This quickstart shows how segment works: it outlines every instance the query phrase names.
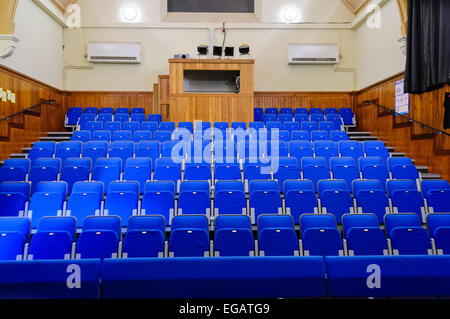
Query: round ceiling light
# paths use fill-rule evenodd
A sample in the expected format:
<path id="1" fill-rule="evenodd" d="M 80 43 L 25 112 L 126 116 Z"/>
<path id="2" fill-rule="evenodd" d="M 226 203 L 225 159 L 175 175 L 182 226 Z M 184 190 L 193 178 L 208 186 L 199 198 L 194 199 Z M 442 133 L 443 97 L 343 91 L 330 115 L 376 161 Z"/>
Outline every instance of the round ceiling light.
<path id="1" fill-rule="evenodd" d="M 129 22 L 131 22 L 135 21 L 138 15 L 138 11 L 136 7 L 132 5 L 128 5 L 122 9 L 122 15 L 125 20 Z"/>
<path id="2" fill-rule="evenodd" d="M 288 22 L 295 22 L 298 18 L 298 9 L 294 7 L 288 7 L 283 10 L 283 15 L 284 19 Z"/>

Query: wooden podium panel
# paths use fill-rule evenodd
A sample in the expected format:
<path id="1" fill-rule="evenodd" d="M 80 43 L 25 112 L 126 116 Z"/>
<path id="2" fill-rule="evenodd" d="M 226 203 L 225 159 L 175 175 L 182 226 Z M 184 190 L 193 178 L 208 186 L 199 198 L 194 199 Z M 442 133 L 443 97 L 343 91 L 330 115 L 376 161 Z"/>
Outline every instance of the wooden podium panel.
<path id="1" fill-rule="evenodd" d="M 223 121 L 228 122 L 239 121 L 248 122 L 253 121 L 254 91 L 254 60 L 246 59 L 248 60 L 190 59 L 169 59 L 170 71 L 170 121 L 178 122 L 202 120 L 202 121 L 215 122 Z M 186 70 L 211 71 L 240 71 L 240 93 L 228 92 L 213 93 L 211 92 L 184 92 L 184 75 Z"/>

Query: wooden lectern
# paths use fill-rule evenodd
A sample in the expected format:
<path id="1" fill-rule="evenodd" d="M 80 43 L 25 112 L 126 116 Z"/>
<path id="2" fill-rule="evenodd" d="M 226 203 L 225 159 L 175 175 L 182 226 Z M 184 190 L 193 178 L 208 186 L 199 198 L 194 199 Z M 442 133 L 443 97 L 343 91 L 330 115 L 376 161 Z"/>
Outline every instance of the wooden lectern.
<path id="1" fill-rule="evenodd" d="M 254 60 L 247 59 L 233 60 L 205 59 L 169 59 L 170 69 L 170 120 L 175 122 L 194 121 L 198 120 L 212 122 L 248 122 L 253 121 L 254 91 Z M 237 90 L 236 79 L 239 75 L 240 79 L 240 90 Z"/>

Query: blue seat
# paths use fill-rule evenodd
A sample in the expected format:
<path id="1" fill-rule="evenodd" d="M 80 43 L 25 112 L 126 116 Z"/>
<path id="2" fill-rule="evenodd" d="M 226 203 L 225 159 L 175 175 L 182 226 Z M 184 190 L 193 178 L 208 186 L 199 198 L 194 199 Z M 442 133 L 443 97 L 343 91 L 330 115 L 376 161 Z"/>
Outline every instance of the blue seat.
<path id="1" fill-rule="evenodd" d="M 308 114 L 308 109 L 306 108 L 295 108 L 294 112 L 296 115 L 299 114 L 304 114 L 308 115 L 309 113 Z"/>
<path id="2" fill-rule="evenodd" d="M 216 216 L 226 214 L 232 214 L 236 215 L 241 214 L 246 214 L 246 198 L 244 188 L 244 184 L 240 181 L 233 181 L 230 180 L 226 181 L 218 181 L 215 186 L 214 193 L 214 206 L 215 210 L 214 215 Z"/>
<path id="3" fill-rule="evenodd" d="M 108 152 L 110 158 L 120 158 L 122 163 L 121 170 L 124 170 L 127 158 L 133 158 L 134 152 L 134 143 L 131 141 L 116 141 L 112 143 L 111 142 L 110 147 Z"/>
<path id="4" fill-rule="evenodd" d="M 140 107 L 133 107 L 132 109 L 131 107 L 130 114 L 130 115 L 137 114 L 145 114 L 145 112 L 144 108 Z"/>
<path id="5" fill-rule="evenodd" d="M 189 162 L 189 159 L 193 158 L 198 159 L 202 159 L 201 163 L 202 162 L 207 162 L 206 160 L 210 158 L 211 156 L 212 147 L 212 143 L 208 140 L 195 140 L 190 142 L 188 142 L 186 147 L 187 155 L 187 159 Z"/>
<path id="6" fill-rule="evenodd" d="M 265 124 L 265 126 L 269 131 L 273 129 L 276 129 L 281 130 L 283 126 L 283 123 L 280 121 L 267 121 Z"/>
<path id="7" fill-rule="evenodd" d="M 121 217 L 123 227 L 127 227 L 128 219 L 133 215 L 138 215 L 138 204 L 140 192 L 139 187 L 139 183 L 135 181 L 120 181 L 118 182 L 111 182 L 109 185 L 109 190 L 105 200 L 105 206 L 103 214 L 106 215 L 113 215 Z"/>
<path id="8" fill-rule="evenodd" d="M 72 249 L 75 238 L 76 230 L 76 218 L 67 216 L 65 217 L 45 217 L 40 220 L 36 232 L 31 239 L 29 248 L 28 259 L 36 260 L 43 259 L 68 259 L 72 257 Z"/>
<path id="9" fill-rule="evenodd" d="M 293 115 L 291 114 L 280 114 L 278 117 L 278 119 L 281 123 L 292 122 L 293 122 Z"/>
<path id="10" fill-rule="evenodd" d="M 114 121 L 117 122 L 121 122 L 123 126 L 124 123 L 129 121 L 129 116 L 128 114 L 118 113 L 120 114 L 115 114 L 114 117 Z"/>
<path id="11" fill-rule="evenodd" d="M 228 131 L 229 127 L 229 126 L 228 122 L 214 122 L 213 127 L 215 129 L 217 129 L 223 132 L 224 132 Z"/>
<path id="12" fill-rule="evenodd" d="M 174 217 L 175 201 L 176 185 L 171 181 L 154 181 L 146 183 L 144 194 L 142 199 L 141 214 L 144 215 L 160 215 L 165 218 L 166 224 L 170 225 L 173 215 Z"/>
<path id="13" fill-rule="evenodd" d="M 325 121 L 325 118 L 323 114 L 317 114 L 311 113 L 310 116 L 310 121 L 312 122 L 316 122 L 318 126 L 320 122 Z"/>
<path id="14" fill-rule="evenodd" d="M 74 131 L 71 137 L 71 141 L 75 141 L 88 142 L 91 138 L 91 132 L 87 130 L 82 130 L 84 131 Z"/>
<path id="15" fill-rule="evenodd" d="M 201 214 L 210 215 L 211 206 L 210 195 L 210 184 L 206 181 L 183 181 L 180 185 L 180 190 L 178 202 L 178 215 L 187 214 Z"/>
<path id="16" fill-rule="evenodd" d="M 158 126 L 159 126 L 158 122 L 154 121 L 149 121 L 151 122 L 142 122 L 141 125 L 141 130 L 150 131 L 151 131 L 153 135 L 153 133 L 158 130 Z"/>
<path id="17" fill-rule="evenodd" d="M 160 121 L 158 130 L 164 131 L 168 131 L 173 132 L 175 129 L 175 122 L 161 122 Z"/>
<path id="18" fill-rule="evenodd" d="M 112 142 L 119 141 L 131 141 L 132 139 L 132 133 L 131 131 L 119 130 L 118 131 L 114 131 L 112 134 L 111 140 Z"/>
<path id="19" fill-rule="evenodd" d="M 307 113 L 296 113 L 294 116 L 295 123 L 296 122 L 300 122 L 298 123 L 304 122 L 308 122 L 309 120 L 309 114 Z"/>
<path id="20" fill-rule="evenodd" d="M 384 215 L 390 213 L 389 202 L 386 193 L 383 189 L 381 182 L 378 180 L 355 180 L 353 183 L 353 193 L 356 200 L 357 208 L 359 213 L 374 213 L 382 224 L 384 221 Z"/>
<path id="21" fill-rule="evenodd" d="M 13 181 L 25 181 L 28 174 L 30 170 L 31 162 L 27 157 L 22 159 L 6 159 L 4 162 L 3 167 L 0 168 L 0 182 Z"/>
<path id="22" fill-rule="evenodd" d="M 435 240 L 436 249 L 438 254 L 446 254 L 446 255 L 450 254 L 450 214 L 446 213 L 435 213 L 427 215 L 427 223 L 430 236 Z"/>
<path id="23" fill-rule="evenodd" d="M 87 121 L 85 128 L 83 129 L 90 131 L 92 136 L 94 131 L 102 130 L 104 125 L 103 122 L 99 121 L 89 121 L 88 123 Z"/>
<path id="24" fill-rule="evenodd" d="M 281 107 L 283 108 L 280 108 L 279 113 L 282 114 L 288 114 L 293 115 L 293 111 L 292 108 L 285 107 Z"/>
<path id="25" fill-rule="evenodd" d="M 64 166 L 65 164 L 66 159 L 70 157 L 79 157 L 81 156 L 82 146 L 82 142 L 78 141 L 64 141 L 60 143 L 59 143 L 56 148 L 55 158 L 60 158 L 61 160 L 61 165 Z"/>
<path id="26" fill-rule="evenodd" d="M 286 213 L 292 216 L 295 224 L 299 224 L 301 214 L 314 213 L 318 213 L 318 201 L 314 189 L 312 182 L 308 180 L 286 180 L 283 185 Z"/>
<path id="27" fill-rule="evenodd" d="M 118 246 L 121 239 L 121 219 L 117 216 L 91 216 L 84 219 L 83 228 L 77 242 L 77 246 L 76 257 L 81 259 L 94 258 L 98 258 L 102 259 L 106 258 L 117 257 L 118 253 Z"/>
<path id="28" fill-rule="evenodd" d="M 293 218 L 288 215 L 260 215 L 257 221 L 258 231 L 258 239 L 259 255 L 266 256 L 299 256 L 299 244 L 297 236 L 295 232 Z"/>
<path id="29" fill-rule="evenodd" d="M 332 114 L 338 114 L 338 110 L 337 112 L 336 108 L 333 108 L 328 107 L 324 108 L 324 113 L 325 115 Z"/>
<path id="30" fill-rule="evenodd" d="M 334 142 L 347 141 L 349 140 L 349 137 L 346 131 L 340 131 L 334 130 L 330 132 L 330 139 L 334 141 Z"/>
<path id="31" fill-rule="evenodd" d="M 161 123 L 162 121 L 162 115 L 160 114 L 149 114 L 147 120 L 147 121 L 152 122 L 157 122 L 159 126 L 160 121 Z"/>
<path id="32" fill-rule="evenodd" d="M 152 140 L 152 133 L 151 131 L 137 130 L 139 131 L 135 131 L 133 135 L 133 141 L 136 143 L 143 141 L 148 141 Z"/>
<path id="33" fill-rule="evenodd" d="M 133 216 L 129 218 L 127 232 L 123 242 L 123 249 L 122 258 L 145 258 L 162 256 L 164 253 L 165 225 L 165 219 L 161 216 Z"/>
<path id="34" fill-rule="evenodd" d="M 325 116 L 326 121 L 329 121 L 334 123 L 335 125 L 335 129 L 337 130 L 341 130 L 343 129 L 342 125 L 343 125 L 342 119 L 341 119 L 340 115 L 336 114 L 329 114 Z"/>
<path id="35" fill-rule="evenodd" d="M 421 185 L 422 193 L 426 201 L 429 213 L 444 213 L 442 212 L 450 213 L 450 187 L 449 183 L 445 180 L 422 180 Z"/>
<path id="36" fill-rule="evenodd" d="M 68 186 L 68 193 L 71 194 L 74 183 L 80 181 L 88 181 L 90 174 L 92 166 L 90 158 L 68 158 L 65 163 L 62 169 L 61 173 L 60 180 L 66 182 Z"/>
<path id="37" fill-rule="evenodd" d="M 83 147 L 82 153 L 82 157 L 87 157 L 91 159 L 92 165 L 96 165 L 95 164 L 98 158 L 107 157 L 108 151 L 108 142 L 104 141 L 90 141 L 86 143 L 85 143 Z"/>
<path id="38" fill-rule="evenodd" d="M 140 194 L 144 194 L 144 188 L 146 183 L 151 180 L 152 166 L 152 159 L 143 157 L 144 158 L 128 158 L 126 161 L 123 177 L 123 181 L 135 181 L 139 183 Z"/>
<path id="39" fill-rule="evenodd" d="M 340 232 L 337 228 L 334 215 L 328 214 L 303 214 L 300 218 L 300 230 L 302 241 L 304 256 L 338 256 L 343 255 L 343 245 Z"/>
<path id="40" fill-rule="evenodd" d="M 314 141 L 325 140 L 325 141 L 330 140 L 330 136 L 328 131 L 326 130 L 314 130 L 316 131 L 311 131 L 311 139 L 314 143 Z"/>
<path id="41" fill-rule="evenodd" d="M 247 126 L 246 122 L 232 122 L 231 124 L 231 128 L 234 130 L 243 129 L 241 130 L 245 131 L 247 130 Z"/>
<path id="42" fill-rule="evenodd" d="M 289 150 L 288 143 L 284 141 L 280 140 L 271 140 L 264 143 L 262 143 L 263 151 L 265 155 L 267 158 L 278 157 L 288 157 L 289 155 Z"/>
<path id="43" fill-rule="evenodd" d="M 263 108 L 254 108 L 254 121 L 261 121 L 262 123 L 263 119 L 264 112 Z"/>
<path id="44" fill-rule="evenodd" d="M 130 115 L 130 121 L 135 122 L 139 122 L 140 124 L 146 121 L 146 117 L 145 114 L 141 113 L 135 113 Z"/>
<path id="45" fill-rule="evenodd" d="M 137 121 L 130 121 L 128 122 L 124 122 L 122 126 L 122 129 L 127 131 L 131 131 L 133 135 L 136 131 L 140 130 L 140 123 Z"/>
<path id="46" fill-rule="evenodd" d="M 192 181 L 199 180 L 212 181 L 211 168 L 210 164 L 206 163 L 199 163 L 191 162 L 185 164 L 184 179 L 185 180 L 190 180 Z"/>
<path id="47" fill-rule="evenodd" d="M 188 129 L 184 128 L 178 128 L 173 131 L 172 138 L 175 141 L 182 141 L 186 143 L 190 142 L 192 139 L 192 134 Z"/>
<path id="48" fill-rule="evenodd" d="M 96 107 L 86 107 L 85 109 L 84 107 L 83 114 L 92 114 L 97 115 L 98 113 L 98 108 Z"/>
<path id="49" fill-rule="evenodd" d="M 238 155 L 240 159 L 262 157 L 264 148 L 260 146 L 264 143 L 260 143 L 256 141 L 244 141 L 238 142 L 237 148 L 238 152 Z"/>
<path id="50" fill-rule="evenodd" d="M 390 155 L 387 149 L 382 141 L 364 141 L 363 144 L 366 157 L 380 157 L 384 160 L 384 164 L 387 165 L 387 160 L 390 156 Z"/>
<path id="51" fill-rule="evenodd" d="M 120 180 L 122 162 L 120 158 L 98 158 L 92 172 L 92 181 L 98 181 L 103 182 L 105 194 L 108 192 L 109 186 L 111 182 Z"/>
<path id="52" fill-rule="evenodd" d="M 141 157 L 148 157 L 152 159 L 152 163 L 156 163 L 156 161 L 160 156 L 160 143 L 157 141 L 142 141 L 138 143 L 137 144 L 135 150 L 135 156 L 136 158 Z"/>
<path id="53" fill-rule="evenodd" d="M 86 217 L 100 215 L 101 207 L 101 203 L 103 199 L 104 191 L 104 186 L 102 182 L 77 182 L 73 185 L 73 189 L 68 199 L 66 214 L 66 216 L 72 216 L 76 218 L 77 222 L 77 227 L 81 228 Z"/>
<path id="54" fill-rule="evenodd" d="M 272 180 L 252 180 L 249 185 L 250 201 L 249 199 L 251 217 L 254 224 L 257 221 L 259 216 L 263 214 L 282 214 L 282 205 L 281 198 L 277 182 Z"/>
<path id="55" fill-rule="evenodd" d="M 124 107 L 118 107 L 120 108 L 116 108 L 114 112 L 116 115 L 119 114 L 129 114 L 129 109 Z"/>
<path id="56" fill-rule="evenodd" d="M 97 130 L 99 131 L 94 131 L 92 134 L 92 141 L 103 141 L 110 142 L 111 138 L 111 131 L 107 130 Z"/>
<path id="57" fill-rule="evenodd" d="M 335 157 L 339 157 L 339 153 L 337 143 L 328 140 L 321 140 L 313 142 L 314 146 L 315 156 L 318 157 L 322 157 L 326 159 L 327 168 L 329 165 L 330 158 Z"/>
<path id="58" fill-rule="evenodd" d="M 161 155 L 162 157 L 173 158 L 171 159 L 178 161 L 176 162 L 181 162 L 186 157 L 187 149 L 186 143 L 182 141 L 164 141 L 161 146 Z"/>
<path id="59" fill-rule="evenodd" d="M 387 188 L 390 199 L 392 203 L 393 213 L 416 213 L 419 217 L 425 221 L 425 210 L 424 201 L 421 193 L 417 189 L 416 183 L 411 180 L 388 180 L 387 183 Z"/>
<path id="60" fill-rule="evenodd" d="M 280 192 L 283 192 L 283 185 L 286 180 L 291 179 L 301 179 L 300 173 L 300 169 L 296 157 L 281 157 L 276 160 L 272 160 L 272 170 L 274 179 L 278 182 Z"/>
<path id="61" fill-rule="evenodd" d="M 81 116 L 83 111 L 81 107 L 70 107 L 65 117 L 65 124 L 68 125 L 76 125 L 78 121 Z"/>
<path id="62" fill-rule="evenodd" d="M 248 191 L 251 181 L 256 180 L 266 180 L 271 179 L 272 175 L 271 174 L 271 166 L 270 162 L 268 163 L 261 163 L 258 158 L 248 158 L 244 164 L 244 180 L 246 187 L 246 191 Z"/>
<path id="63" fill-rule="evenodd" d="M 343 123 L 345 125 L 355 125 L 356 123 L 355 117 L 351 109 L 352 108 L 340 108 L 339 111 L 340 116 L 342 117 Z"/>
<path id="64" fill-rule="evenodd" d="M 343 214 L 342 219 L 343 228 L 347 245 L 348 252 L 350 256 L 373 255 L 388 255 L 388 250 L 387 241 L 384 232 L 379 227 L 379 222 L 375 214 Z"/>
<path id="65" fill-rule="evenodd" d="M 264 114 L 263 119 L 264 123 L 270 122 L 271 121 L 277 121 L 278 117 L 277 114 Z"/>
<path id="66" fill-rule="evenodd" d="M 291 121 L 289 122 L 284 122 L 283 125 L 283 129 L 286 130 L 292 135 L 292 132 L 295 131 L 299 131 L 300 129 L 300 124 L 299 122 L 295 122 Z"/>
<path id="67" fill-rule="evenodd" d="M 80 117 L 77 123 L 77 130 L 86 130 L 86 126 L 87 122 L 91 121 L 95 121 L 96 117 L 96 113 L 83 113 Z"/>
<path id="68" fill-rule="evenodd" d="M 28 242 L 31 230 L 30 219 L 22 217 L 0 217 L 0 260 L 14 260 L 19 259 L 19 260 L 23 257 L 25 245 Z"/>
<path id="69" fill-rule="evenodd" d="M 305 131 L 309 131 L 308 132 L 310 135 L 312 131 L 314 131 L 318 130 L 318 123 L 313 121 L 302 121 L 301 124 L 301 130 Z"/>
<path id="70" fill-rule="evenodd" d="M 322 157 L 304 157 L 301 159 L 302 173 L 302 178 L 313 182 L 315 192 L 318 192 L 317 184 L 319 180 L 324 180 L 330 178 L 330 172 L 327 163 L 326 159 Z"/>
<path id="71" fill-rule="evenodd" d="M 0 185 L 0 217 L 9 216 L 16 216 L 23 215 L 26 209 L 26 203 L 28 202 L 30 195 L 30 184 L 27 182 L 2 182 Z"/>
<path id="72" fill-rule="evenodd" d="M 351 157 L 331 157 L 330 160 L 330 165 L 333 179 L 341 179 L 345 180 L 350 191 L 352 188 L 352 184 L 354 180 L 359 179 L 360 176 L 359 169 L 356 164 L 354 159 Z"/>
<path id="73" fill-rule="evenodd" d="M 279 111 L 278 113 L 278 108 L 272 107 L 268 107 L 264 109 L 266 115 L 267 114 L 273 114 L 278 115 Z"/>
<path id="74" fill-rule="evenodd" d="M 112 107 L 102 107 L 101 109 L 100 107 L 99 114 L 99 115 L 102 114 L 113 114 L 114 112 L 114 108 Z"/>
<path id="75" fill-rule="evenodd" d="M 385 164 L 385 161 L 380 157 L 360 157 L 359 160 L 359 165 L 361 174 L 363 179 L 376 179 L 380 181 L 382 185 L 384 191 L 386 191 L 386 180 L 389 179 L 389 175 L 388 170 Z"/>
<path id="76" fill-rule="evenodd" d="M 319 130 L 323 130 L 328 131 L 331 135 L 331 132 L 336 130 L 335 124 L 333 122 L 327 121 L 320 121 L 319 124 Z"/>
<path id="77" fill-rule="evenodd" d="M 37 158 L 34 162 L 29 175 L 29 180 L 31 183 L 31 192 L 34 193 L 39 183 L 43 181 L 56 181 L 61 168 L 61 160 L 58 158 Z"/>
<path id="78" fill-rule="evenodd" d="M 428 233 L 421 225 L 419 217 L 415 214 L 402 213 L 404 214 L 389 214 L 385 215 L 385 229 L 386 233 L 390 239 L 394 255 L 426 255 L 431 254 L 431 242 Z"/>
<path id="79" fill-rule="evenodd" d="M 193 134 L 194 131 L 193 122 L 178 122 L 178 128 L 182 128 L 186 129 L 191 133 L 189 134 Z"/>
<path id="80" fill-rule="evenodd" d="M 358 165 L 359 167 L 359 159 L 360 157 L 364 157 L 364 152 L 363 148 L 362 143 L 361 143 L 357 141 L 352 141 L 348 140 L 350 141 L 342 141 L 338 142 L 339 150 L 340 153 L 342 157 L 353 157 Z"/>
<path id="81" fill-rule="evenodd" d="M 208 218 L 203 215 L 186 215 L 184 216 L 174 216 L 172 223 L 172 229 L 169 241 L 169 257 L 196 257 L 209 256 L 210 245 L 209 243 Z"/>
<path id="82" fill-rule="evenodd" d="M 216 163 L 215 166 L 214 174 L 214 178 L 216 181 L 223 180 L 241 180 L 242 178 L 240 168 L 238 163 L 229 163 L 226 162 L 222 163 Z"/>
<path id="83" fill-rule="evenodd" d="M 257 121 L 253 122 L 249 122 L 249 129 L 253 129 L 258 131 L 259 130 L 264 128 L 264 122 L 263 124 L 261 119 L 261 122 Z"/>
<path id="84" fill-rule="evenodd" d="M 27 158 L 31 160 L 31 165 L 33 165 L 36 159 L 39 158 L 52 158 L 54 155 L 56 147 L 56 143 L 54 142 L 46 142 L 40 141 L 38 142 L 34 142 L 32 147 L 29 152 L 27 156 Z"/>
<path id="85" fill-rule="evenodd" d="M 173 161 L 172 158 L 165 158 L 163 157 L 156 160 L 155 168 L 154 172 L 154 176 L 153 178 L 155 181 L 160 180 L 172 181 L 176 185 L 176 189 L 178 189 L 178 185 L 181 180 L 181 164 Z"/>
<path id="86" fill-rule="evenodd" d="M 291 141 L 289 144 L 289 152 L 291 157 L 295 157 L 296 158 L 298 163 L 301 164 L 302 158 L 307 157 L 312 157 L 314 156 L 314 152 L 312 144 L 308 141 Z"/>
<path id="87" fill-rule="evenodd" d="M 39 221 L 42 217 L 49 216 L 62 216 L 64 207 L 64 203 L 66 199 L 67 193 L 67 183 L 63 182 L 58 182 L 40 182 L 37 186 L 35 191 L 31 196 L 29 208 L 27 213 L 29 218 L 31 218 L 32 222 L 32 228 L 37 228 Z"/>
<path id="88" fill-rule="evenodd" d="M 153 139 L 162 143 L 166 141 L 170 141 L 171 139 L 171 135 L 172 135 L 171 131 L 167 131 L 167 130 L 164 131 L 160 130 L 156 130 L 153 135 Z"/>
<path id="89" fill-rule="evenodd" d="M 103 128 L 104 130 L 108 130 L 111 131 L 112 135 L 115 131 L 120 131 L 122 128 L 122 122 L 118 121 L 109 121 L 104 123 Z"/>
<path id="90" fill-rule="evenodd" d="M 103 127 L 103 125 L 105 122 L 112 121 L 113 119 L 113 114 L 111 113 L 99 113 L 96 120 L 98 122 L 102 122 L 102 123 L 101 127 Z M 101 129 L 103 128 L 99 128 Z"/>
<path id="91" fill-rule="evenodd" d="M 344 180 L 322 180 L 318 182 L 319 197 L 321 201 L 322 207 L 322 212 L 332 214 L 336 217 L 338 224 L 340 224 L 343 214 L 350 213 L 354 213 L 353 200 L 347 184 Z"/>
<path id="92" fill-rule="evenodd" d="M 304 141 L 310 141 L 310 136 L 308 131 L 294 130 L 291 133 L 291 141 L 297 140 Z"/>
<path id="93" fill-rule="evenodd" d="M 416 167 L 412 162 L 410 158 L 406 157 L 389 157 L 387 162 L 389 170 L 393 179 L 406 179 L 417 180 L 419 179 L 419 175 L 418 171 Z"/>
<path id="94" fill-rule="evenodd" d="M 310 109 L 309 107 L 309 112 L 311 115 L 314 114 L 320 114 L 324 115 L 323 114 L 322 108 L 315 107 L 311 107 Z"/>

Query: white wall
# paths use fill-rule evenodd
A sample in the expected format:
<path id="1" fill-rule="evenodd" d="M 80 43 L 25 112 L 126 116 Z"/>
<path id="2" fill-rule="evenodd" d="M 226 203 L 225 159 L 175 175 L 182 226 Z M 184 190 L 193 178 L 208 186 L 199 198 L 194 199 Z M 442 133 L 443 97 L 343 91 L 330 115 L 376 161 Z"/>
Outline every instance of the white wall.
<path id="1" fill-rule="evenodd" d="M 0 63 L 8 67 L 45 83 L 59 89 L 63 87 L 62 81 L 63 57 L 62 51 L 63 39 L 63 28 L 57 23 L 31 0 L 19 0 L 15 18 L 15 36 L 20 40 L 16 52 L 10 57 L 6 59 L 0 59 Z"/>
<path id="2" fill-rule="evenodd" d="M 357 79 L 356 89 L 361 89 L 400 72 L 404 71 L 406 59 L 401 50 L 398 40 L 402 37 L 401 32 L 401 21 L 397 5 L 395 0 L 390 0 L 380 9 L 381 17 L 381 28 L 369 28 L 365 22 L 355 31 L 356 45 L 356 57 Z"/>

